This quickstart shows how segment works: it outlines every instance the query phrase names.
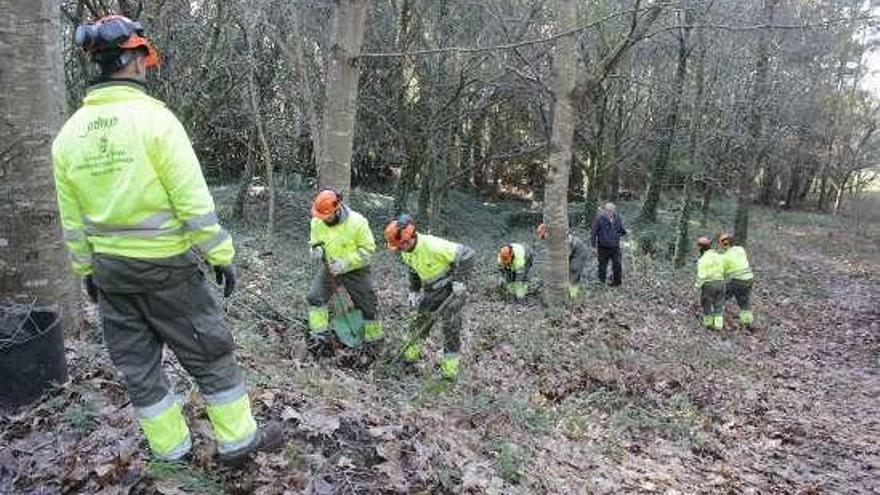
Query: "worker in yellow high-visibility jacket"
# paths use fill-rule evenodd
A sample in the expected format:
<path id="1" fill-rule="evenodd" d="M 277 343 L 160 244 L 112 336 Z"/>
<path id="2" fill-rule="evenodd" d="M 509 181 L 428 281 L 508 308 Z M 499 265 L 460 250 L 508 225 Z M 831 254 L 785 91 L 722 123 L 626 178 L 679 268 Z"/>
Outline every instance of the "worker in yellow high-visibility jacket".
<path id="1" fill-rule="evenodd" d="M 697 263 L 697 274 L 695 288 L 699 290 L 703 316 L 702 320 L 703 326 L 710 329 L 723 330 L 723 312 L 725 296 L 725 285 L 723 273 L 723 261 L 721 257 L 712 247 L 712 241 L 707 237 L 699 237 L 697 242 L 700 253 L 700 257 Z"/>
<path id="2" fill-rule="evenodd" d="M 368 344 L 376 344 L 384 338 L 384 331 L 378 316 L 378 303 L 370 267 L 371 260 L 375 250 L 375 241 L 367 220 L 343 202 L 342 194 L 333 189 L 323 189 L 316 195 L 312 208 L 312 218 L 310 224 L 311 257 L 325 266 L 316 273 L 307 297 L 310 306 L 308 315 L 309 333 L 313 345 L 325 345 L 330 337 L 328 303 L 336 286 L 341 285 L 348 291 L 356 309 L 361 311 L 365 319 L 363 340 Z"/>
<path id="3" fill-rule="evenodd" d="M 261 430 L 254 419 L 242 374 L 233 356 L 234 340 L 199 266 L 196 250 L 212 268 L 227 297 L 235 287 L 234 248 L 230 236 L 220 225 L 197 158 L 183 126 L 162 102 L 146 94 L 146 70 L 159 64 L 158 52 L 144 36 L 142 25 L 122 16 L 109 16 L 76 29 L 76 41 L 98 65 L 102 75 L 88 90 L 81 108 L 65 123 L 52 145 L 57 196 L 64 237 L 74 271 L 83 278 L 90 298 L 99 304 L 103 320 L 104 339 L 113 362 L 124 379 L 139 422 L 156 459 L 177 460 L 189 453 L 192 443 L 181 402 L 162 366 L 163 347 L 167 345 L 197 382 L 205 400 L 221 462 L 240 465 L 252 452 L 278 444 L 280 429 L 276 424 Z"/>
<path id="4" fill-rule="evenodd" d="M 519 300 L 523 299 L 526 295 L 528 291 L 528 281 L 529 273 L 533 263 L 533 255 L 528 246 L 518 243 L 510 243 L 502 246 L 499 250 L 497 256 L 497 261 L 499 273 L 499 286 L 503 288 L 506 295 Z"/>
<path id="5" fill-rule="evenodd" d="M 439 317 L 443 319 L 444 354 L 440 364 L 441 375 L 447 379 L 454 379 L 459 375 L 462 320 L 462 311 L 465 301 L 466 290 L 465 281 L 473 267 L 475 252 L 470 247 L 438 237 L 417 232 L 413 219 L 409 214 L 402 214 L 388 223 L 383 231 L 388 249 L 399 253 L 401 261 L 409 268 L 409 305 L 419 311 L 412 325 L 408 343 L 403 350 L 403 358 L 406 362 L 415 363 L 421 358 L 424 341 L 427 337 L 436 318 L 434 313 L 443 310 Z"/>
<path id="6" fill-rule="evenodd" d="M 741 246 L 733 245 L 734 238 L 729 233 L 722 233 L 719 237 L 718 242 L 723 263 L 727 297 L 734 297 L 739 308 L 738 320 L 746 328 L 754 323 L 754 315 L 751 308 L 751 294 L 754 275 L 751 269 L 745 249 Z"/>

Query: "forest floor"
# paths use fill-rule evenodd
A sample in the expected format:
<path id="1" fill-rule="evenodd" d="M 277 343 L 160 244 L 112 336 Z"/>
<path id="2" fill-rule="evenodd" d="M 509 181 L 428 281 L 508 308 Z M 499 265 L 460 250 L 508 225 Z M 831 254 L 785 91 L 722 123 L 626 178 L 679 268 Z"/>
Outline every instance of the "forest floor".
<path id="1" fill-rule="evenodd" d="M 279 195 L 276 234 L 270 246 L 264 228 L 265 211 L 258 197 L 249 202 L 245 221 L 229 225 L 239 247 L 240 289 L 225 303 L 258 418 L 284 421 L 287 445 L 281 452 L 259 455 L 248 470 L 221 469 L 212 458 L 209 424 L 194 384 L 169 354 L 167 364 L 184 399 L 196 442 L 194 459 L 185 465 L 150 462 L 124 391 L 102 346 L 94 307 L 89 306 L 84 323 L 92 328 L 66 342 L 71 381 L 52 391 L 38 404 L 0 416 L 0 493 L 260 493 L 547 493 L 879 493 L 880 482 L 880 222 L 755 209 L 751 228 L 750 259 L 758 277 L 754 294 L 757 325 L 749 331 L 738 327 L 731 302 L 723 333 L 700 328 L 692 265 L 674 271 L 667 261 L 636 254 L 631 238 L 625 247 L 623 287 L 611 289 L 596 284 L 592 265 L 584 297 L 565 310 L 547 310 L 535 296 L 520 304 L 505 302 L 490 288 L 495 250 L 505 240 L 531 242 L 533 225 L 522 219 L 523 205 L 487 203 L 453 192 L 442 233 L 478 249 L 480 262 L 466 307 L 463 374 L 455 384 L 441 380 L 437 371 L 439 333 L 435 329 L 428 359 L 409 372 L 388 358 L 362 369 L 350 354 L 317 360 L 307 353 L 303 337 L 306 290 L 314 269 L 307 262 L 308 193 L 286 192 Z M 376 256 L 373 269 L 388 337 L 386 358 L 399 347 L 411 315 L 406 306 L 406 272 L 386 250 Z M 353 206 L 368 217 L 378 240 L 390 206 L 388 197 L 361 193 Z M 733 220 L 724 203 L 717 205 L 709 229 L 692 231 L 713 234 Z M 218 204 L 230 205 L 234 190 L 218 188 Z M 636 204 L 622 205 L 623 218 L 634 217 Z M 665 224 L 674 225 L 675 212 L 661 212 Z"/>

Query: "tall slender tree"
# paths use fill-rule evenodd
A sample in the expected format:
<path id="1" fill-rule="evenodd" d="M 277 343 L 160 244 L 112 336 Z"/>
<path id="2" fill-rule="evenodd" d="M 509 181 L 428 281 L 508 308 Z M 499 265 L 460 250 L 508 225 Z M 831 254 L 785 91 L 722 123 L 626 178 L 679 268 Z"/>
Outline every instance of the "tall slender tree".
<path id="1" fill-rule="evenodd" d="M 750 111 L 747 125 L 750 144 L 744 164 L 745 170 L 741 171 L 737 193 L 737 204 L 735 222 L 735 237 L 739 243 L 746 244 L 748 237 L 748 230 L 749 214 L 752 198 L 754 175 L 766 153 L 763 142 L 764 136 L 765 104 L 768 98 L 770 90 L 769 72 L 770 46 L 770 34 L 767 29 L 760 29 L 755 50 L 755 74 L 754 89 L 750 103 Z M 772 25 L 776 6 L 779 0 L 762 0 L 760 22 L 767 26 Z"/>
<path id="2" fill-rule="evenodd" d="M 322 137 L 319 141 L 323 145 L 319 150 L 319 187 L 332 187 L 344 193 L 350 191 L 351 177 L 351 167 L 359 78 L 359 68 L 357 60 L 363 41 L 369 0 L 336 0 L 331 38 L 330 54 L 327 69 Z"/>
<path id="3" fill-rule="evenodd" d="M 550 263 L 547 298 L 548 302 L 557 305 L 564 301 L 568 284 L 568 258 L 567 254 L 569 173 L 572 156 L 572 144 L 574 132 L 574 110 L 572 100 L 572 92 L 576 84 L 577 54 L 577 38 L 573 36 L 565 36 L 557 42 L 554 54 L 551 77 L 554 100 L 553 119 L 549 159 L 549 168 L 544 199 L 544 220 L 547 230 Z M 577 21 L 577 2 L 573 0 L 561 0 L 558 28 L 562 32 L 573 29 Z"/>

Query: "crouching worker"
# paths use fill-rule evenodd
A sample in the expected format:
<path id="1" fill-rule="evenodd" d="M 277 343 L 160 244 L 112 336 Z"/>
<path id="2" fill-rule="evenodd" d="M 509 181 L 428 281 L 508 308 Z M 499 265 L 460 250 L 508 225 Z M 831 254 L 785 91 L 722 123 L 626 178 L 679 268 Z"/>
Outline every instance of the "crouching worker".
<path id="1" fill-rule="evenodd" d="M 375 344 L 383 339 L 384 331 L 377 313 L 377 300 L 370 269 L 370 262 L 375 250 L 375 241 L 366 219 L 343 202 L 342 194 L 332 189 L 322 189 L 316 196 L 311 210 L 310 241 L 312 259 L 322 266 L 313 280 L 307 299 L 309 306 L 308 323 L 312 347 L 321 347 L 330 342 L 328 302 L 340 285 L 347 290 L 356 309 L 362 313 L 364 319 L 363 340 L 368 344 Z"/>
<path id="2" fill-rule="evenodd" d="M 453 380 L 459 374 L 462 320 L 462 310 L 464 305 L 466 288 L 464 282 L 473 265 L 475 252 L 469 247 L 430 235 L 417 233 L 412 217 L 405 214 L 389 222 L 385 228 L 384 234 L 389 250 L 400 252 L 400 258 L 409 268 L 410 289 L 408 299 L 409 305 L 419 311 L 408 336 L 409 341 L 403 351 L 403 358 L 406 362 L 415 363 L 421 358 L 423 342 L 428 336 L 437 317 L 442 318 L 444 338 L 444 354 L 440 366 L 442 377 Z"/>
<path id="3" fill-rule="evenodd" d="M 582 276 L 583 272 L 588 260 L 589 252 L 586 243 L 578 237 L 568 233 L 567 241 L 569 264 L 569 298 L 574 299 L 580 295 Z M 537 228 L 536 233 L 539 240 L 544 240 L 546 237 L 546 228 L 543 222 Z"/>
<path id="4" fill-rule="evenodd" d="M 500 272 L 499 283 L 507 296 L 516 298 L 517 300 L 522 299 L 526 296 L 528 288 L 528 277 L 533 261 L 533 255 L 528 247 L 518 243 L 513 243 L 502 246 L 499 250 L 497 257 L 498 268 Z"/>
<path id="5" fill-rule="evenodd" d="M 734 297 L 739 308 L 738 318 L 741 325 L 748 328 L 754 321 L 754 315 L 751 309 L 751 294 L 754 275 L 750 267 L 746 252 L 742 246 L 733 246 L 733 238 L 730 234 L 722 233 L 719 237 L 718 243 L 721 250 L 721 256 L 723 260 L 724 274 L 726 284 L 727 298 Z"/>
<path id="6" fill-rule="evenodd" d="M 52 144 L 54 172 L 60 217 L 73 271 L 83 277 L 88 297 L 99 305 L 103 323 L 103 338 L 115 368 L 122 375 L 141 428 L 155 459 L 175 461 L 188 455 L 193 444 L 182 403 L 162 365 L 164 349 L 168 347 L 195 380 L 204 400 L 221 462 L 240 465 L 255 451 L 278 447 L 282 441 L 280 425 L 274 424 L 260 430 L 253 416 L 245 382 L 234 356 L 234 341 L 220 307 L 199 265 L 204 259 L 228 297 L 235 288 L 234 249 L 231 237 L 220 224 L 197 157 L 183 126 L 163 103 L 146 93 L 146 70 L 160 64 L 157 52 L 144 35 L 141 24 L 121 16 L 109 16 L 76 28 L 76 41 L 99 67 L 102 76 L 88 89 L 82 105 L 65 124 Z"/>
<path id="7" fill-rule="evenodd" d="M 712 247 L 712 241 L 707 237 L 701 237 L 697 241 L 700 255 L 697 265 L 697 275 L 695 287 L 701 291 L 702 321 L 703 326 L 710 329 L 723 330 L 723 313 L 725 298 L 725 287 L 722 257 Z"/>

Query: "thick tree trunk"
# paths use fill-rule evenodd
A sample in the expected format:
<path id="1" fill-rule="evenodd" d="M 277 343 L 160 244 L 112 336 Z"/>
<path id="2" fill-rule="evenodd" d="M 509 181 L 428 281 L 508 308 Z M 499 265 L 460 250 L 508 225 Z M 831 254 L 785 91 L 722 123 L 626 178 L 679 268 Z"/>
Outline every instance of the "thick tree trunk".
<path id="1" fill-rule="evenodd" d="M 39 306 L 56 308 L 62 312 L 66 328 L 71 329 L 80 304 L 80 290 L 68 264 L 66 249 L 62 243 L 50 152 L 51 142 L 62 123 L 66 108 L 62 53 L 59 33 L 61 33 L 59 3 L 55 1 L 3 0 L 0 4 L 0 59 L 4 60 L 0 74 L 0 126 L 3 136 L 0 146 L 0 307 L 12 303 L 35 303 Z"/>
<path id="2" fill-rule="evenodd" d="M 568 186 L 574 128 L 574 111 L 572 103 L 572 93 L 576 80 L 577 54 L 577 39 L 573 36 L 566 36 L 557 41 L 552 66 L 551 78 L 553 94 L 555 98 L 550 150 L 548 180 L 545 191 L 544 204 L 544 220 L 547 230 L 549 257 L 549 270 L 546 297 L 549 304 L 558 305 L 565 301 L 568 284 L 568 257 L 567 246 L 568 224 Z M 561 5 L 561 15 L 558 31 L 566 31 L 575 27 L 577 20 L 577 2 L 573 0 L 562 0 Z"/>
<path id="3" fill-rule="evenodd" d="M 755 89 L 750 103 L 751 107 L 748 124 L 748 131 L 751 141 L 747 151 L 750 155 L 745 159 L 745 168 L 740 175 L 740 181 L 737 193 L 737 203 L 735 223 L 735 236 L 739 244 L 746 245 L 748 238 L 749 209 L 751 204 L 754 175 L 760 164 L 762 157 L 765 105 L 769 95 L 769 36 L 766 29 L 760 29 L 756 49 Z M 778 0 L 764 0 L 760 24 L 769 25 L 773 24 L 774 10 Z"/>
<path id="4" fill-rule="evenodd" d="M 349 193 L 351 181 L 351 163 L 359 78 L 359 68 L 356 62 L 363 42 L 368 0 L 336 0 L 331 38 L 330 56 L 327 67 L 323 125 L 319 161 L 319 187 L 333 187 L 345 194 Z"/>

